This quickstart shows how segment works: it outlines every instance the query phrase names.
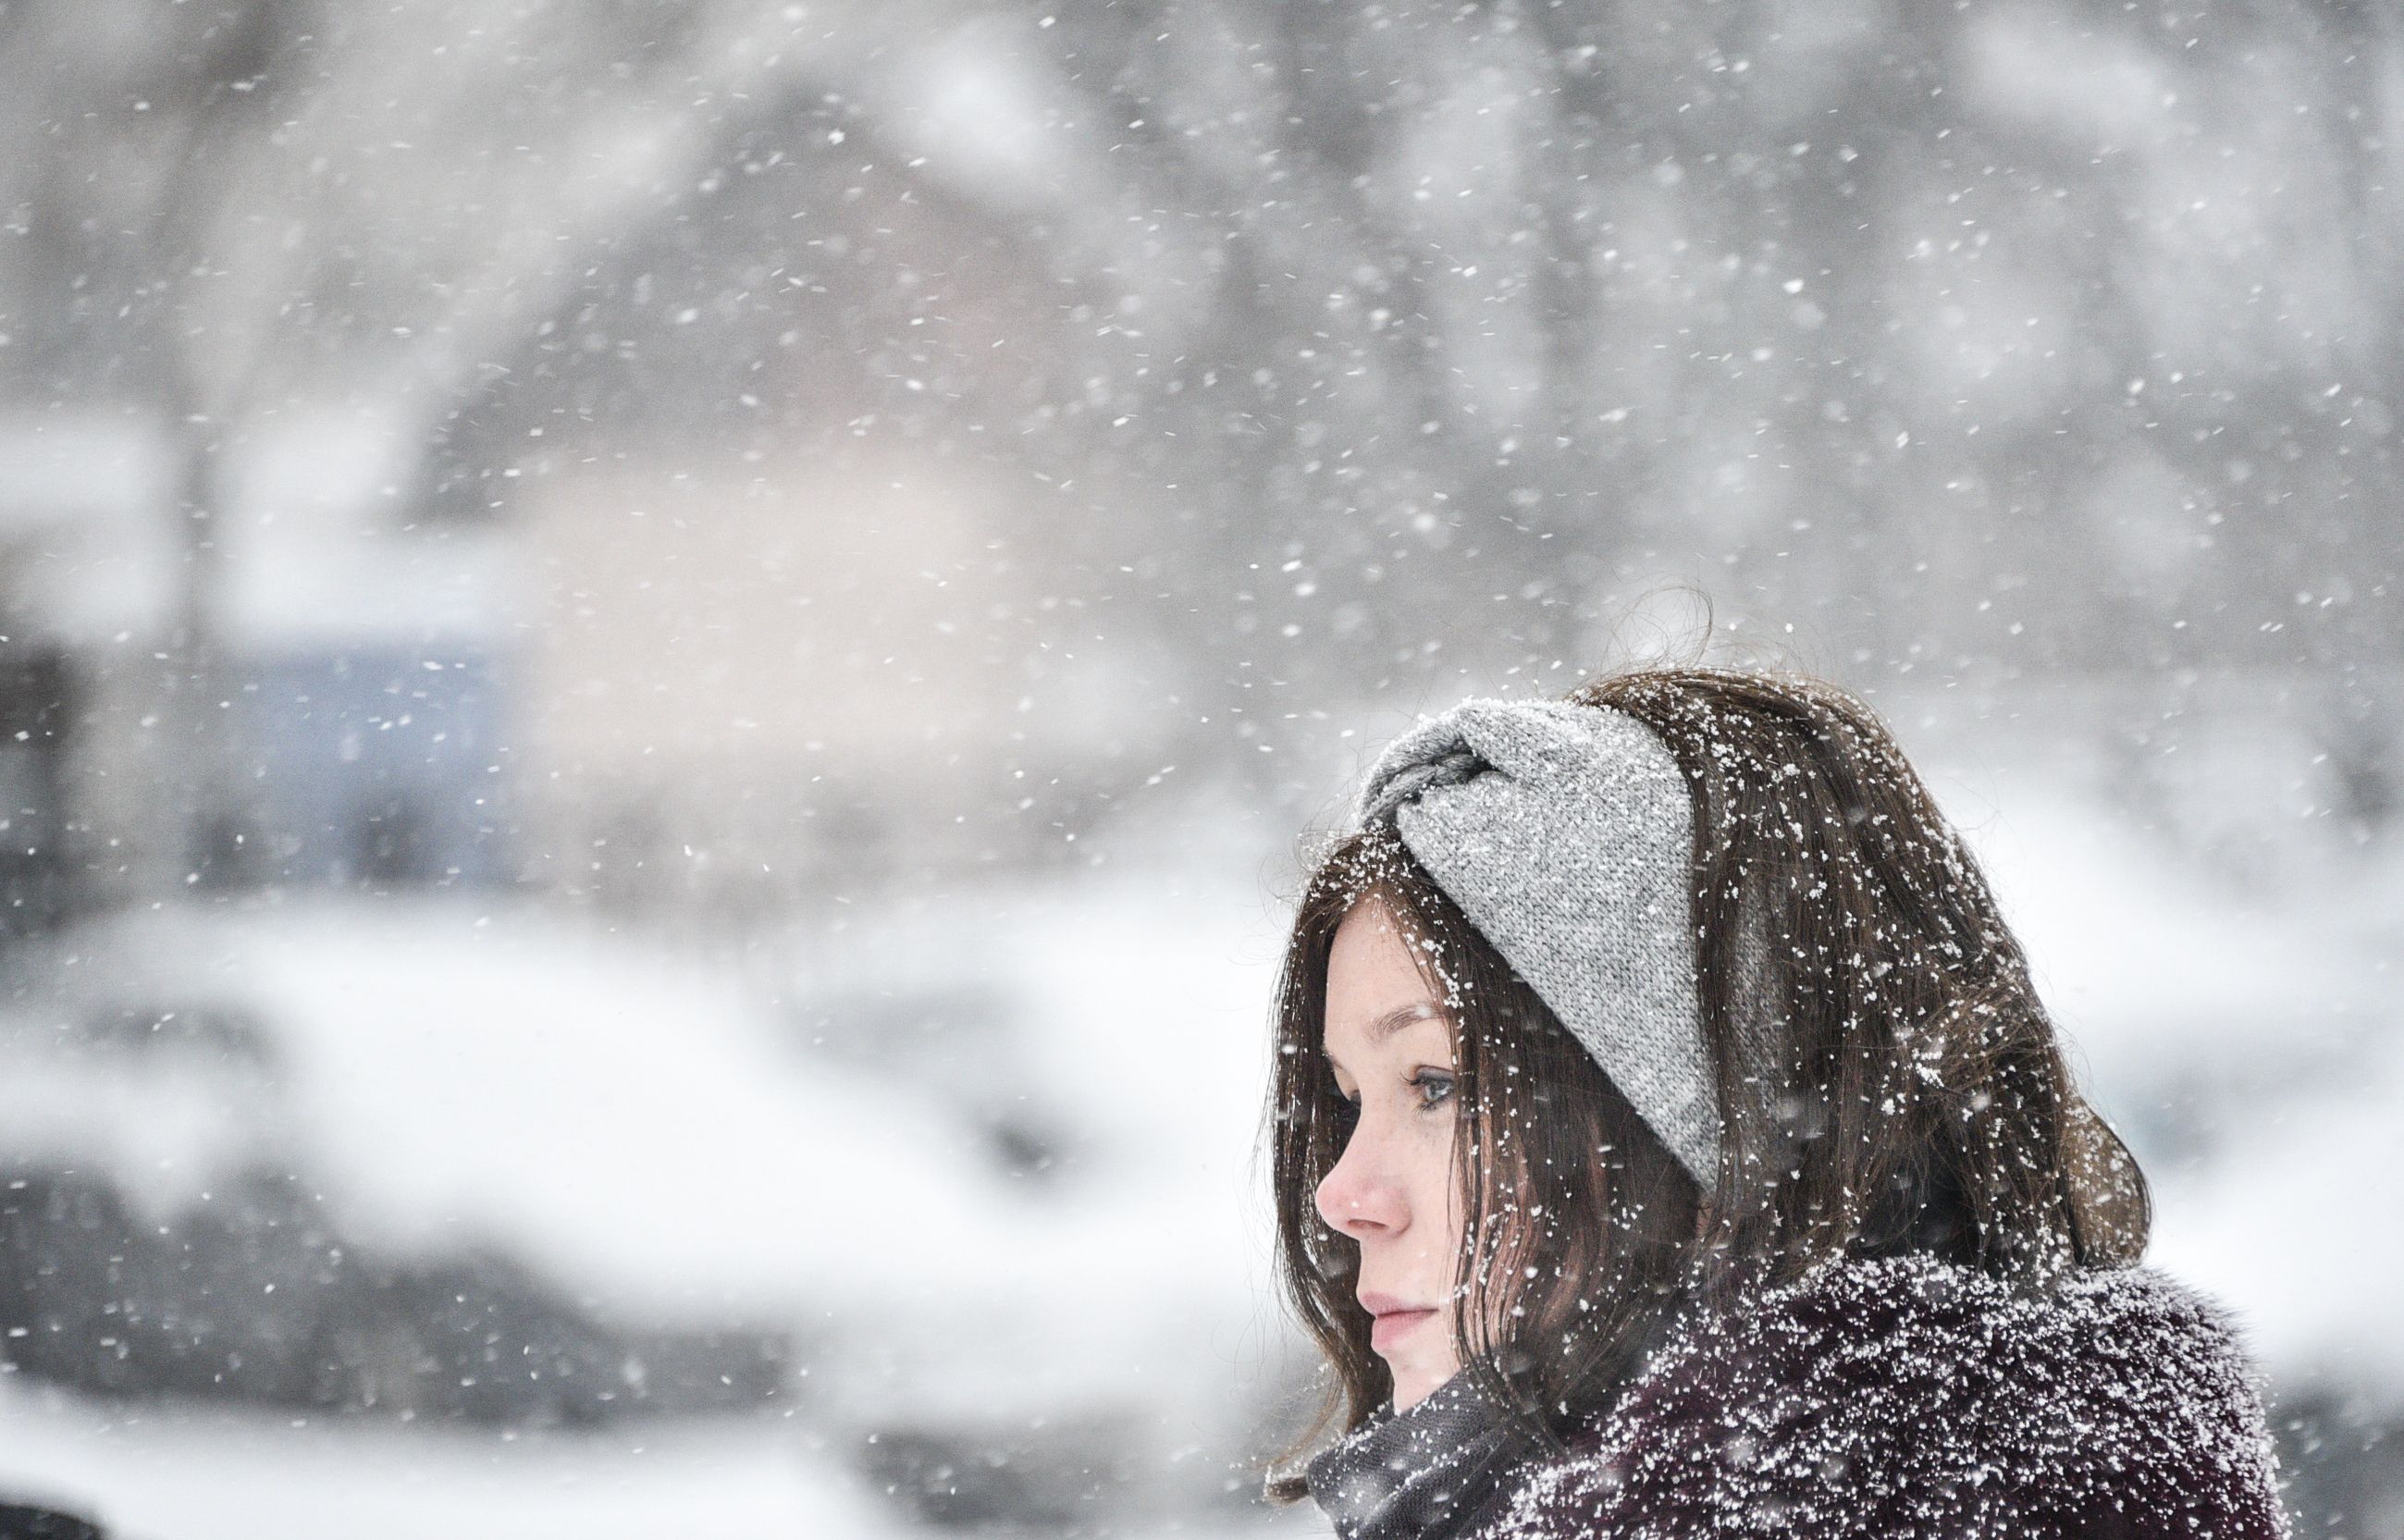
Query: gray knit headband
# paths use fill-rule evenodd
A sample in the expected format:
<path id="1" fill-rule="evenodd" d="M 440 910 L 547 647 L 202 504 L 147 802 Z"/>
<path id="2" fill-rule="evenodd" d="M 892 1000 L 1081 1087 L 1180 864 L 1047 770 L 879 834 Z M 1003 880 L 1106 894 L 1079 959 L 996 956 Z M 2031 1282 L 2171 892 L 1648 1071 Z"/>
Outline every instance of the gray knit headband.
<path id="1" fill-rule="evenodd" d="M 1572 1031 L 1666 1146 L 1706 1190 L 1716 1182 L 1721 1123 L 1700 1023 L 1691 907 L 1692 819 L 1685 779 L 1667 747 L 1643 724 L 1618 710 L 1550 699 L 1520 702 L 1474 697 L 1414 726 L 1388 746 L 1373 765 L 1354 810 L 1356 829 L 1391 811 L 1400 838 L 1442 889 Z"/>

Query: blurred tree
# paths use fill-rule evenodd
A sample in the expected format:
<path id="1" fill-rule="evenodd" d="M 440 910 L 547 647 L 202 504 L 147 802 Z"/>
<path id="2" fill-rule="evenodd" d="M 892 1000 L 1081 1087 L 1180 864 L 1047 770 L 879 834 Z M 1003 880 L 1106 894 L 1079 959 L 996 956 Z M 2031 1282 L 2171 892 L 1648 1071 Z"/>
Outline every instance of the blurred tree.
<path id="1" fill-rule="evenodd" d="M 1432 576 L 1367 609 L 1404 644 L 1423 613 L 1503 600 L 1496 659 L 1533 654 L 1561 637 L 1541 613 L 1628 560 L 1712 573 L 1879 658 L 1988 656 L 2048 666 L 2285 662 L 2298 650 L 2396 652 L 2404 520 L 2369 514 L 2395 502 L 2397 217 L 2391 184 L 2404 29 L 2383 8 L 2283 4 L 2139 14 L 2085 1 L 2002 11 L 1876 4 L 1290 6 L 1253 0 L 1182 0 L 1146 7 L 1029 8 L 1017 55 L 1064 128 L 1045 148 L 1115 168 L 1053 185 L 1121 187 L 1120 218 L 1151 245 L 1113 257 L 1155 321 L 1150 379 L 1115 369 L 1125 410 L 1177 423 L 1177 452 L 1251 468 L 1233 483 L 1326 570 L 1312 605 L 1284 605 L 1314 636 L 1365 567 Z M 1254 557 L 1279 550 L 1259 520 L 1209 520 Z M 1165 241 L 1203 260 L 1216 286 L 1180 283 Z M 1402 558 L 1442 541 L 1448 557 L 1410 568 Z"/>

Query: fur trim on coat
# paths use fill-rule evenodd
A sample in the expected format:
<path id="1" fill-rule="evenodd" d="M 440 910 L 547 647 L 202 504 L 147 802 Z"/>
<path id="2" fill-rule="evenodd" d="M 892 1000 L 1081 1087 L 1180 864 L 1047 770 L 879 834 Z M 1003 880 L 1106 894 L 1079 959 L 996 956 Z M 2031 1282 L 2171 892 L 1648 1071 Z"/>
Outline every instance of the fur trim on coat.
<path id="1" fill-rule="evenodd" d="M 1741 1309 L 1674 1333 L 1572 1455 L 1530 1468 L 1480 1540 L 1700 1540 L 1707 1535 L 1842 1540 L 2285 1540 L 2287 1530 L 2257 1379 L 2230 1319 L 2221 1308 L 2150 1267 L 2071 1271 L 2050 1297 L 2019 1297 L 1992 1278 L 1922 1255 L 1834 1263 Z"/>

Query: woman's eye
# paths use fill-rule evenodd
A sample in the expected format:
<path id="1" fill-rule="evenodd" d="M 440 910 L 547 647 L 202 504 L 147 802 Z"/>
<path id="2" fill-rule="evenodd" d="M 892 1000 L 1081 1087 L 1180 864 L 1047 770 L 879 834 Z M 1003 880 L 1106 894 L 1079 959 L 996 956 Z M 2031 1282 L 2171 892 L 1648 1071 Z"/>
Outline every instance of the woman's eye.
<path id="1" fill-rule="evenodd" d="M 1409 1084 L 1420 1091 L 1419 1105 L 1422 1109 L 1432 1108 L 1443 1103 L 1454 1094 L 1458 1083 L 1454 1074 L 1423 1068 L 1411 1077 Z"/>

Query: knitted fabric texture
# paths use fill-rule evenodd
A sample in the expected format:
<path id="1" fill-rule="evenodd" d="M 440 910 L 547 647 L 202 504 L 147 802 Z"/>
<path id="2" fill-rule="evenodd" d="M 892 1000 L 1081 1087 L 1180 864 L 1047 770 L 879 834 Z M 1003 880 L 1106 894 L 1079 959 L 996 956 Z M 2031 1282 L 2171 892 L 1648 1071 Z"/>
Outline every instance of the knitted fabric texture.
<path id="1" fill-rule="evenodd" d="M 1560 701 L 1469 698 L 1391 741 L 1372 766 L 1355 806 L 1356 828 L 1391 814 L 1401 840 L 1467 917 L 1568 1028 L 1691 1175 L 1708 1190 L 1716 1179 L 1721 1123 L 1700 1023 L 1691 913 L 1692 819 L 1685 780 L 1670 750 L 1645 725 L 1614 709 Z"/>
<path id="2" fill-rule="evenodd" d="M 1306 1483 L 1339 1540 L 1436 1540 L 1465 1533 L 1498 1516 L 1506 1477 L 1524 1470 L 1539 1451 L 1526 1434 L 1479 1388 L 1474 1376 L 1461 1371 L 1410 1408 L 1397 1412 L 1390 1400 L 1362 1425 L 1316 1456 L 1306 1468 Z"/>

